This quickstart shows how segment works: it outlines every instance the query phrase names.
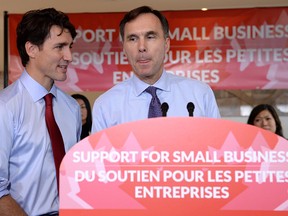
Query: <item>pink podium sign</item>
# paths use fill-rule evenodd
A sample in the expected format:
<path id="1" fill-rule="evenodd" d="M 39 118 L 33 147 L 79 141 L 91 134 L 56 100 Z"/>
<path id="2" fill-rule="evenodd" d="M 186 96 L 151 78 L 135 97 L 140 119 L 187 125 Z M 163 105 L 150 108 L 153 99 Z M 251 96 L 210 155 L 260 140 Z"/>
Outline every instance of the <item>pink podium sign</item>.
<path id="1" fill-rule="evenodd" d="M 232 216 L 267 216 L 288 215 L 288 141 L 272 133 L 259 128 L 241 123 L 218 119 L 200 118 L 154 118 L 115 126 L 91 135 L 74 146 L 66 155 L 62 162 L 60 170 L 60 216 L 67 216 L 97 216 L 159 216 L 163 215 L 174 216 L 192 216 L 215 216 L 219 215 Z"/>

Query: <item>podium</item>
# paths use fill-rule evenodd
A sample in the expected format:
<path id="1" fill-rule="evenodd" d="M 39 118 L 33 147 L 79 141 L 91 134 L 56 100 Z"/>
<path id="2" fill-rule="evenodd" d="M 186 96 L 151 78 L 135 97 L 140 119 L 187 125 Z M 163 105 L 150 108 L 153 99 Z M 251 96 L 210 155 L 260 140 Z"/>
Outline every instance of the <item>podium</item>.
<path id="1" fill-rule="evenodd" d="M 221 215 L 228 216 L 275 216 L 288 214 L 288 141 L 266 130 L 242 123 L 219 119 L 182 117 L 176 118 L 167 118 L 163 117 L 132 122 L 115 126 L 93 134 L 76 144 L 65 156 L 60 167 L 60 216 L 67 216 L 94 216 L 156 216 L 161 215 L 180 216 L 213 216 Z"/>

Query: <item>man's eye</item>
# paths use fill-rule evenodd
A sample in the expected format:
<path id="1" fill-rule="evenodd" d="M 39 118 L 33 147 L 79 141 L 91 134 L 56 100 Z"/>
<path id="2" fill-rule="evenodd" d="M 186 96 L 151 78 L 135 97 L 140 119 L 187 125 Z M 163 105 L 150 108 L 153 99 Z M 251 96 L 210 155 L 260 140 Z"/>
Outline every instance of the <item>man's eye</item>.
<path id="1" fill-rule="evenodd" d="M 136 41 L 136 37 L 129 37 L 128 40 L 131 41 Z"/>
<path id="2" fill-rule="evenodd" d="M 146 37 L 149 39 L 154 39 L 156 36 L 153 34 L 149 35 Z"/>

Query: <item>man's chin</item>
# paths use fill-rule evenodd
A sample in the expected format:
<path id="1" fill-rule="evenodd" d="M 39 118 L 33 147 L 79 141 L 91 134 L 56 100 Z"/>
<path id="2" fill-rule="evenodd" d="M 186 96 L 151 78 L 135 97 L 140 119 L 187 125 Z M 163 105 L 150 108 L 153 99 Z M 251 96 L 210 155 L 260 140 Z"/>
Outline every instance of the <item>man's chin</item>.
<path id="1" fill-rule="evenodd" d="M 55 81 L 63 82 L 64 81 L 67 79 L 67 75 L 65 74 L 63 74 L 63 75 L 56 78 Z"/>

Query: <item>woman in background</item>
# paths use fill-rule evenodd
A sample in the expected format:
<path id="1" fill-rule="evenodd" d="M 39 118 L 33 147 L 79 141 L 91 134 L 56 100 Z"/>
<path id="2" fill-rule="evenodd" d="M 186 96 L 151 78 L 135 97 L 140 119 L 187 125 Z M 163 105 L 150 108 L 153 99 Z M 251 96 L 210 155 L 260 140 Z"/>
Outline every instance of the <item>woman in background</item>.
<path id="1" fill-rule="evenodd" d="M 283 131 L 280 119 L 274 107 L 268 104 L 260 104 L 253 108 L 248 119 L 247 124 L 253 125 L 270 131 L 280 136 L 284 137 L 283 132 Z"/>
<path id="2" fill-rule="evenodd" d="M 72 97 L 77 100 L 77 101 L 80 106 L 81 110 L 82 124 L 82 128 L 81 139 L 82 139 L 90 135 L 92 123 L 92 119 L 91 108 L 89 100 L 83 95 L 79 94 L 73 94 Z"/>

